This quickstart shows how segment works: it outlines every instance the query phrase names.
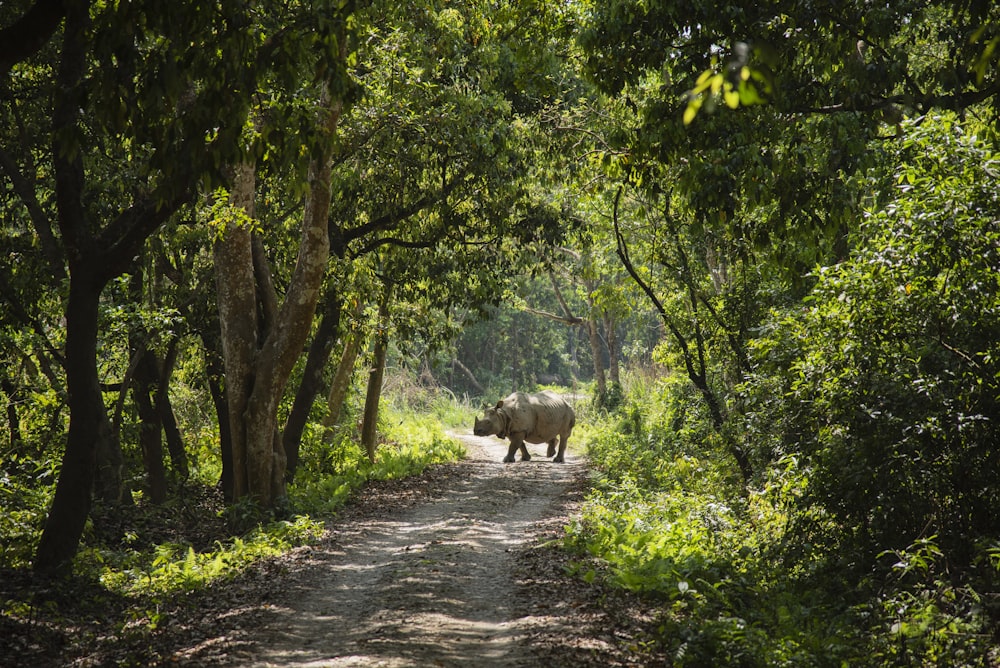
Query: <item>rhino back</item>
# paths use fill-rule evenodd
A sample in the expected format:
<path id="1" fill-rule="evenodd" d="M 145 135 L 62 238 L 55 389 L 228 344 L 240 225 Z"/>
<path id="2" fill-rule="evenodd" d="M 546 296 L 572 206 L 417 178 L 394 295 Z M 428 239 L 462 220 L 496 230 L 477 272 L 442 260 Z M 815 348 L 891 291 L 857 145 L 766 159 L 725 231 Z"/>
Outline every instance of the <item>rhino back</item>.
<path id="1" fill-rule="evenodd" d="M 562 434 L 567 434 L 574 424 L 575 416 L 573 409 L 560 395 L 550 391 L 544 391 L 536 394 L 516 392 L 504 399 L 504 407 L 512 417 L 511 431 L 524 431 L 528 436 L 544 440 L 548 440 Z"/>

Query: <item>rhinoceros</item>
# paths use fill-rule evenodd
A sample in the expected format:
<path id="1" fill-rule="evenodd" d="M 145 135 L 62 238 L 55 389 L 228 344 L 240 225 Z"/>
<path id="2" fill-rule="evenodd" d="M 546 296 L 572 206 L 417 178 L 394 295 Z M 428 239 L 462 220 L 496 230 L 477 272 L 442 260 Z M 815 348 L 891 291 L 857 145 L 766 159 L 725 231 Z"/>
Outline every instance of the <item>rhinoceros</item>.
<path id="1" fill-rule="evenodd" d="M 563 463 L 567 442 L 575 423 L 575 413 L 571 406 L 559 395 L 549 390 L 533 394 L 516 392 L 499 401 L 494 407 L 486 407 L 484 418 L 475 420 L 473 433 L 478 436 L 488 436 L 494 434 L 499 438 L 509 438 L 510 444 L 507 456 L 502 460 L 506 463 L 515 462 L 515 452 L 520 448 L 523 462 L 532 459 L 523 442 L 548 443 L 547 456 L 554 456 L 553 462 Z M 558 454 L 555 448 L 558 440 Z"/>

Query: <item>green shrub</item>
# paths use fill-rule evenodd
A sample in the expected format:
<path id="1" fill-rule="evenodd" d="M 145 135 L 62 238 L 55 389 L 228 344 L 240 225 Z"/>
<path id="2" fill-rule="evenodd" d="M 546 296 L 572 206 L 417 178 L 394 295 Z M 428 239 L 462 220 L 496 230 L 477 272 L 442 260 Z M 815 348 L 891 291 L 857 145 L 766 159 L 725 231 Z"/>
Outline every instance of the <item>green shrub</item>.
<path id="1" fill-rule="evenodd" d="M 47 511 L 55 491 L 56 475 L 56 462 L 50 459 L 42 462 L 12 454 L 5 462 L 4 471 L 0 472 L 0 568 L 24 568 L 28 566 L 33 556 L 34 547 L 40 538 Z"/>
<path id="2" fill-rule="evenodd" d="M 115 550 L 91 548 L 83 551 L 78 562 L 100 572 L 99 579 L 109 590 L 125 595 L 165 594 L 180 591 L 193 591 L 221 578 L 225 579 L 233 577 L 255 561 L 280 554 L 293 547 L 314 541 L 322 533 L 323 523 L 305 516 L 299 516 L 291 520 L 274 522 L 259 526 L 242 537 L 236 537 L 224 542 L 217 542 L 214 550 L 199 552 L 190 545 L 182 543 L 165 543 L 157 545 L 150 551 Z"/>
<path id="3" fill-rule="evenodd" d="M 579 521 L 568 530 L 568 546 L 592 557 L 578 568 L 585 577 L 606 576 L 616 584 L 653 596 L 661 607 L 660 636 L 678 666 L 728 665 L 745 666 L 991 666 L 1000 660 L 996 632 L 1000 618 L 1000 513 L 1000 430 L 1000 199 L 996 187 L 1000 156 L 949 118 L 927 120 L 906 128 L 896 199 L 866 218 L 850 260 L 816 271 L 814 289 L 805 304 L 776 315 L 751 345 L 751 372 L 727 399 L 731 410 L 727 427 L 753 455 L 759 475 L 744 495 L 736 493 L 728 460 L 690 388 L 671 377 L 629 393 L 623 406 L 588 433 L 590 455 L 601 475 Z"/>
<path id="4" fill-rule="evenodd" d="M 603 418 L 595 414 L 597 428 L 585 436 L 589 460 L 609 480 L 633 479 L 643 488 L 656 489 L 671 489 L 679 487 L 704 491 L 720 497 L 737 496 L 740 489 L 731 484 L 732 471 L 717 432 L 711 425 L 702 400 L 686 379 L 677 375 L 668 375 L 656 383 L 644 383 L 640 392 L 632 391 L 617 411 Z"/>
<path id="5" fill-rule="evenodd" d="M 807 502 L 821 506 L 843 526 L 843 537 L 864 555 L 856 564 L 864 572 L 882 550 L 903 550 L 915 541 L 933 534 L 953 574 L 979 570 L 977 543 L 1000 536 L 1000 481 L 995 472 L 1000 469 L 1000 303 L 1000 203 L 993 175 L 1000 166 L 1000 157 L 948 119 L 931 119 L 910 130 L 901 158 L 898 196 L 889 206 L 868 216 L 858 249 L 849 261 L 817 271 L 818 281 L 806 309 L 787 320 L 771 335 L 785 346 L 792 341 L 794 354 L 788 368 L 774 373 L 788 379 L 784 405 L 771 414 L 787 445 L 803 455 L 811 469 Z"/>
<path id="6" fill-rule="evenodd" d="M 791 520 L 798 509 L 809 478 L 794 456 L 780 460 L 765 474 L 760 487 L 740 496 L 731 476 L 732 465 L 711 440 L 686 440 L 709 433 L 689 423 L 667 447 L 640 449 L 638 456 L 632 443 L 663 443 L 663 417 L 684 413 L 690 421 L 695 414 L 669 404 L 684 401 L 685 392 L 666 391 L 638 396 L 612 420 L 590 431 L 591 442 L 602 472 L 578 519 L 567 528 L 566 545 L 570 551 L 590 557 L 574 566 L 576 574 L 588 580 L 598 577 L 649 597 L 660 610 L 658 638 L 672 654 L 674 666 L 836 666 L 863 643 L 863 633 L 852 605 L 858 601 L 842 597 L 844 582 L 831 579 L 821 545 L 789 549 Z M 825 529 L 829 521 L 821 513 L 813 518 L 817 526 Z"/>

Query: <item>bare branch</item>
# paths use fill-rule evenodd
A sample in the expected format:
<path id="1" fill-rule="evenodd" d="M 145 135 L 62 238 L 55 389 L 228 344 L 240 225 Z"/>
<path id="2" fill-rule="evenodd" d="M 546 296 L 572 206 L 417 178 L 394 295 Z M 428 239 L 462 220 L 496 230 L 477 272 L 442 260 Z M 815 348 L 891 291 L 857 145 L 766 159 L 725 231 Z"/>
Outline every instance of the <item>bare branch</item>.
<path id="1" fill-rule="evenodd" d="M 522 305 L 521 310 L 525 312 L 543 317 L 572 326 L 581 325 L 587 322 L 582 318 L 577 317 L 570 315 L 562 316 L 538 309 Z"/>
<path id="2" fill-rule="evenodd" d="M 552 271 L 549 271 L 549 277 L 557 299 L 564 313 L 567 320 L 574 320 L 582 322 L 582 319 L 573 316 L 572 312 L 563 296 L 555 277 Z"/>

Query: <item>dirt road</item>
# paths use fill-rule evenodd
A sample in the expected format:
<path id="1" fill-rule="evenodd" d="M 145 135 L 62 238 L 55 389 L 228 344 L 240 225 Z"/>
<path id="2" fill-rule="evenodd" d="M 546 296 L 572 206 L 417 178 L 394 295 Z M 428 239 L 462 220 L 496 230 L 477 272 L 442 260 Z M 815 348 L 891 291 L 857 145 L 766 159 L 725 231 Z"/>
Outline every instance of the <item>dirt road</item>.
<path id="1" fill-rule="evenodd" d="M 101 584 L 82 579 L 40 592 L 28 573 L 19 579 L 0 579 L 5 597 L 42 611 L 37 620 L 23 622 L 0 616 L 0 666 L 51 666 L 61 668 L 92 668 L 96 666 L 210 667 L 251 666 L 386 666 L 599 668 L 670 664 L 653 638 L 661 630 L 659 604 L 608 586 L 599 577 L 588 583 L 566 571 L 572 560 L 588 572 L 602 570 L 602 564 L 584 555 L 570 555 L 560 545 L 566 523 L 579 511 L 589 484 L 587 469 L 571 449 L 565 465 L 552 464 L 535 445 L 535 461 L 500 464 L 507 447 L 499 439 L 466 437 L 469 460 L 430 468 L 418 476 L 365 484 L 329 523 L 323 536 L 315 543 L 255 563 L 231 579 L 220 580 L 186 594 L 138 601 L 113 597 Z"/>
<path id="2" fill-rule="evenodd" d="M 309 565 L 295 577 L 285 597 L 271 605 L 263 623 L 227 654 L 233 665 L 334 667 L 357 666 L 535 666 L 551 647 L 538 647 L 546 638 L 563 637 L 573 603 L 532 599 L 521 559 L 546 530 L 551 532 L 566 522 L 573 506 L 568 497 L 575 488 L 577 501 L 587 471 L 579 458 L 568 452 L 566 465 L 552 464 L 536 445 L 537 457 L 529 463 L 501 464 L 507 445 L 497 439 L 463 436 L 470 453 L 444 484 L 440 494 L 399 511 L 335 526 L 329 539 L 308 554 Z"/>

